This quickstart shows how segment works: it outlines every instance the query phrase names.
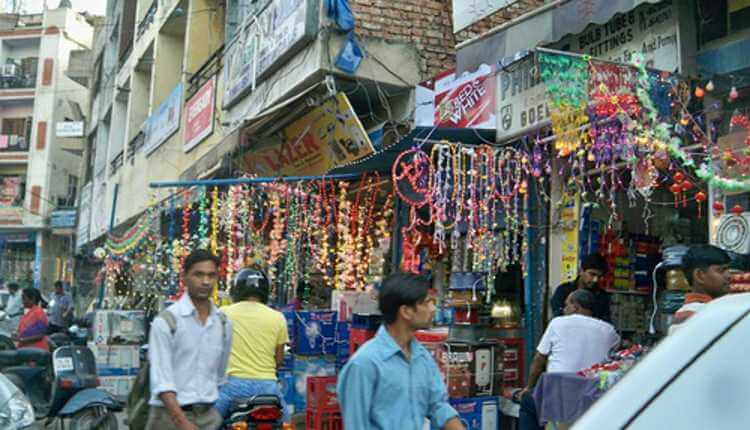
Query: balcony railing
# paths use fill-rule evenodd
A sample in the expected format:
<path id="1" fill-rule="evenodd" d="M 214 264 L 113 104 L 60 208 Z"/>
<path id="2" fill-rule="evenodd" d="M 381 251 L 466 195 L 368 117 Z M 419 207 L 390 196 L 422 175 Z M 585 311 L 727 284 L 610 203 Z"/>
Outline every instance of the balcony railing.
<path id="1" fill-rule="evenodd" d="M 155 0 L 150 7 L 146 14 L 142 20 L 138 25 L 136 35 L 136 41 L 138 41 L 148 29 L 150 25 L 154 22 L 156 15 L 158 7 L 158 2 Z"/>
<path id="2" fill-rule="evenodd" d="M 110 176 L 115 174 L 119 168 L 123 165 L 123 160 L 124 156 L 123 151 L 120 151 L 110 163 Z"/>
<path id="3" fill-rule="evenodd" d="M 25 136 L 11 135 L 0 135 L 0 153 L 11 152 L 28 152 L 28 144 L 27 140 Z"/>
<path id="4" fill-rule="evenodd" d="M 224 45 L 220 46 L 200 68 L 198 71 L 189 78 L 186 99 L 190 99 L 203 85 L 221 70 L 221 60 L 223 56 Z"/>
<path id="5" fill-rule="evenodd" d="M 21 66 L 11 63 L 8 63 L 0 65 L 0 88 L 7 89 L 34 88 L 36 84 L 36 74 L 24 74 Z"/>
<path id="6" fill-rule="evenodd" d="M 135 155 L 138 150 L 142 147 L 145 142 L 145 135 L 142 130 L 138 132 L 138 133 L 128 145 L 127 154 L 127 159 L 132 165 L 134 162 Z"/>

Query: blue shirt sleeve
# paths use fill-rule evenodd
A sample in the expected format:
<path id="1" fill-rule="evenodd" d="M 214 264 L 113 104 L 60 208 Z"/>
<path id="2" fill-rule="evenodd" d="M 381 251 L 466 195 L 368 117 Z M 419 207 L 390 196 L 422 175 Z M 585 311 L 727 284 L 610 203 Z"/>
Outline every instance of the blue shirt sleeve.
<path id="1" fill-rule="evenodd" d="M 371 428 L 369 415 L 371 410 L 376 380 L 376 372 L 373 366 L 351 360 L 344 368 L 339 376 L 337 389 L 337 393 L 341 407 L 344 428 L 364 430 Z"/>
<path id="2" fill-rule="evenodd" d="M 428 414 L 433 429 L 442 429 L 450 419 L 458 416 L 457 411 L 449 404 L 447 390 L 436 363 L 432 357 L 429 357 L 432 379 L 430 383 L 430 398 Z"/>

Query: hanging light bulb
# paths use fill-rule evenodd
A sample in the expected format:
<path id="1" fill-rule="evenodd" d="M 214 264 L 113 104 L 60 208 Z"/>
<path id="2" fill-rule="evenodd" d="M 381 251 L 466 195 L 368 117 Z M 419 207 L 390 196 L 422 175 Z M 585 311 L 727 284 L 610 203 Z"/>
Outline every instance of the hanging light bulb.
<path id="1" fill-rule="evenodd" d="M 694 93 L 697 98 L 703 98 L 705 94 L 705 91 L 699 86 L 697 86 Z"/>
<path id="2" fill-rule="evenodd" d="M 739 95 L 737 90 L 735 86 L 733 86 L 730 91 L 729 96 L 729 100 L 732 101 L 736 100 L 737 99 Z"/>
<path id="3" fill-rule="evenodd" d="M 713 80 L 709 81 L 705 88 L 707 92 L 712 92 L 715 88 L 713 81 L 711 81 Z"/>

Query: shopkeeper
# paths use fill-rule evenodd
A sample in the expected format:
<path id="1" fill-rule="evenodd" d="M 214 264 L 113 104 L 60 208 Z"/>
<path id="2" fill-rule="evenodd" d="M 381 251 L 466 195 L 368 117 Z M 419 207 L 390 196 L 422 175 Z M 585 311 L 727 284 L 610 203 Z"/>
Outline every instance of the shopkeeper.
<path id="1" fill-rule="evenodd" d="M 594 296 L 593 317 L 611 323 L 610 304 L 609 294 L 597 287 L 597 282 L 607 273 L 607 262 L 600 254 L 591 254 L 584 258 L 579 275 L 574 281 L 562 284 L 556 289 L 551 301 L 552 312 L 554 317 L 562 316 L 567 297 L 575 290 L 586 290 L 591 292 Z"/>

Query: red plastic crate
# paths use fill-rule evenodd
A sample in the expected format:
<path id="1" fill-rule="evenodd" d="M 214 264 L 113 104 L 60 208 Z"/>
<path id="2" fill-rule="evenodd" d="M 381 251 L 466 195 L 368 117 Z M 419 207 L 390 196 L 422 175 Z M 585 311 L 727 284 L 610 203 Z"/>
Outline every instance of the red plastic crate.
<path id="1" fill-rule="evenodd" d="M 307 377 L 307 408 L 313 410 L 329 411 L 339 409 L 336 390 L 337 376 L 325 376 L 321 377 Z"/>
<path id="2" fill-rule="evenodd" d="M 332 410 L 326 411 L 307 409 L 306 414 L 306 423 L 305 428 L 308 430 L 343 430 L 343 425 L 340 412 L 339 410 Z"/>
<path id="3" fill-rule="evenodd" d="M 376 331 L 356 328 L 352 328 L 350 332 L 349 343 L 349 355 L 352 356 L 356 351 L 360 347 L 369 340 L 375 336 Z"/>

